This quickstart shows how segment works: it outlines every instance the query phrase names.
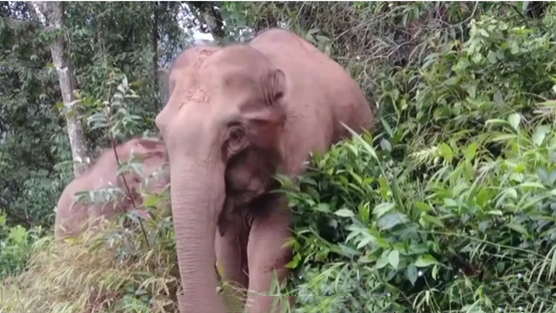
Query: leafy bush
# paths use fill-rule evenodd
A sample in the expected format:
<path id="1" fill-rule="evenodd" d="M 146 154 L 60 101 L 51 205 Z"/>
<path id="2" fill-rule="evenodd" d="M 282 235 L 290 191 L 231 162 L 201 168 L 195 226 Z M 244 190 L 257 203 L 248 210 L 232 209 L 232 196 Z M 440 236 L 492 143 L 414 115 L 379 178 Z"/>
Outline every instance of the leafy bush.
<path id="1" fill-rule="evenodd" d="M 555 268 L 554 242 L 556 231 L 553 202 L 555 195 L 551 150 L 556 142 L 556 132 L 526 134 L 515 130 L 499 133 L 506 146 L 504 156 L 494 159 L 485 158 L 475 142 L 450 153 L 462 159 L 454 166 L 441 154 L 442 167 L 426 181 L 412 178 L 407 168 L 389 161 L 387 152 L 373 149 L 368 136 L 338 146 L 325 156 L 317 158 L 312 172 L 301 179 L 302 193 L 292 193 L 290 197 L 300 216 L 294 247 L 297 253 L 292 266 L 298 267 L 304 283 L 300 287 L 301 312 L 316 308 L 323 312 L 414 311 L 438 312 L 479 303 L 490 310 L 499 307 L 526 307 L 528 312 L 551 305 L 549 287 Z"/>
<path id="2" fill-rule="evenodd" d="M 326 155 L 316 156 L 309 171 L 295 184 L 285 181 L 285 189 L 297 213 L 296 236 L 291 242 L 296 254 L 290 266 L 297 271 L 298 312 L 443 312 L 447 311 L 490 312 L 494 310 L 536 312 L 547 312 L 556 308 L 551 296 L 556 266 L 555 184 L 556 134 L 553 129 L 555 101 L 548 100 L 556 94 L 554 61 L 556 54 L 552 33 L 528 28 L 513 20 L 492 17 L 470 22 L 470 36 L 465 42 L 448 42 L 417 68 L 409 67 L 378 81 L 384 89 L 379 96 L 381 106 L 388 107 L 379 118 L 382 128 L 374 137 L 367 134 L 338 145 Z M 409 76 L 415 78 L 411 88 L 406 88 Z"/>
<path id="3" fill-rule="evenodd" d="M 11 227 L 6 226 L 6 215 L 1 213 L 0 218 L 0 279 L 17 275 L 25 270 L 27 262 L 31 255 L 34 243 L 39 239 L 42 234 L 42 230 L 41 227 L 36 227 L 28 230 L 19 225 Z"/>

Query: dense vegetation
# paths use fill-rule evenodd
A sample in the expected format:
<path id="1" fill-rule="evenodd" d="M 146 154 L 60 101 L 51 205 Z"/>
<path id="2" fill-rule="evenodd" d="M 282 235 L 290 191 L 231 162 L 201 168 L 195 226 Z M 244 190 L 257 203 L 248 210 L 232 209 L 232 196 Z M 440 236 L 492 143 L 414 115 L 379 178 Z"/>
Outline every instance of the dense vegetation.
<path id="1" fill-rule="evenodd" d="M 210 32 L 218 42 L 245 40 L 259 30 L 275 26 L 287 27 L 310 41 L 348 69 L 376 107 L 377 123 L 374 131 L 337 145 L 327 154 L 314 156 L 310 170 L 296 182 L 281 180 L 296 215 L 292 284 L 289 292 L 297 294 L 296 312 L 554 312 L 553 292 L 556 268 L 556 131 L 556 8 L 548 3 L 451 2 L 399 3 L 365 2 L 215 2 L 113 2 L 107 3 L 67 2 L 64 9 L 65 31 L 78 90 L 79 112 L 89 156 L 94 159 L 97 149 L 131 135 L 156 131 L 152 120 L 162 106 L 166 90 L 157 70 L 167 66 L 180 51 L 193 43 L 193 31 Z M 0 299 L 0 312 L 176 312 L 174 293 L 178 285 L 171 216 L 155 209 L 161 195 L 151 196 L 144 206 L 153 216 L 148 219 L 131 211 L 96 235 L 58 247 L 52 244 L 53 209 L 62 189 L 72 179 L 71 156 L 65 117 L 60 111 L 61 93 L 48 46 L 54 37 L 37 22 L 37 12 L 26 2 L 0 2 Z M 124 218 L 140 228 L 122 228 Z"/>

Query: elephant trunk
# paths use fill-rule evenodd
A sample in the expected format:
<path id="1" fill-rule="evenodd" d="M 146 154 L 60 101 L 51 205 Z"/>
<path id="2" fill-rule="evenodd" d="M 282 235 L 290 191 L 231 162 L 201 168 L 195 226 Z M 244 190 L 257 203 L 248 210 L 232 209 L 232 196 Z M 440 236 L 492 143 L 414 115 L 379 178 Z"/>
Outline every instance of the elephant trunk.
<path id="1" fill-rule="evenodd" d="M 218 282 L 215 267 L 215 243 L 216 223 L 224 202 L 225 196 L 224 169 L 216 165 L 207 166 L 200 162 L 185 161 L 183 157 L 172 162 L 171 175 L 171 200 L 176 242 L 176 247 L 183 290 L 183 294 L 178 296 L 180 313 L 222 313 L 226 312 L 222 299 L 217 293 Z"/>

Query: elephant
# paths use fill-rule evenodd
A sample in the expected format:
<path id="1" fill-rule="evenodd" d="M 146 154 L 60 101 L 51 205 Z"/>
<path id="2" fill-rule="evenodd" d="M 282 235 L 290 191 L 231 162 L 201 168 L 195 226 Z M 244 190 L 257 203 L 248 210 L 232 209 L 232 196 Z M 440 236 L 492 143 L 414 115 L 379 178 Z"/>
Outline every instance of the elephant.
<path id="1" fill-rule="evenodd" d="M 102 219 L 110 219 L 118 214 L 132 209 L 134 204 L 138 206 L 143 203 L 143 198 L 140 192 L 141 187 L 150 192 L 161 192 L 169 183 L 169 174 L 167 170 L 167 155 L 163 140 L 155 138 L 133 138 L 115 147 L 120 164 L 128 161 L 133 157 L 137 158 L 142 164 L 142 175 L 129 171 L 121 176 L 117 176 L 118 164 L 112 148 L 104 149 L 100 154 L 95 163 L 91 165 L 87 171 L 72 181 L 66 186 L 59 199 L 55 219 L 55 240 L 60 241 L 70 237 L 75 237 L 80 235 L 86 230 L 97 224 Z M 118 187 L 127 193 L 126 185 L 130 188 L 131 198 L 126 195 L 121 201 L 111 201 L 105 204 L 90 204 L 76 198 L 76 192 L 91 191 L 113 187 Z M 161 174 L 154 173 L 159 169 L 163 169 Z"/>
<path id="2" fill-rule="evenodd" d="M 292 259 L 292 251 L 285 244 L 291 235 L 292 212 L 283 193 L 273 192 L 279 185 L 275 179 L 277 174 L 295 179 L 305 171 L 311 154 L 325 153 L 336 143 L 351 136 L 345 125 L 358 134 L 374 129 L 374 111 L 362 90 L 346 70 L 311 44 L 288 30 L 273 28 L 260 33 L 247 43 L 237 43 L 224 46 L 200 45 L 188 48 L 177 57 L 170 68 L 168 101 L 156 117 L 155 122 L 166 145 L 170 164 L 171 202 L 178 260 L 183 293 L 178 296 L 180 313 L 225 313 L 225 303 L 216 292 L 219 277 L 214 268 L 215 260 L 223 272 L 223 278 L 248 290 L 242 303 L 249 313 L 281 312 L 282 308 L 294 306 L 295 297 L 287 297 L 273 309 L 274 296 L 268 296 L 274 277 L 282 284 L 290 273 L 286 265 Z"/>

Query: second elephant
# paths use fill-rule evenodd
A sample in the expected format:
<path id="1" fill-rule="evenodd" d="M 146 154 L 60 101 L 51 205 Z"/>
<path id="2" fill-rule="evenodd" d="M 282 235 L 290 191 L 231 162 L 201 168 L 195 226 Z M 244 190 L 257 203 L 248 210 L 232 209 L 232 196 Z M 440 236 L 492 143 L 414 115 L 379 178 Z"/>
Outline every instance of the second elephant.
<path id="1" fill-rule="evenodd" d="M 120 213 L 133 209 L 133 204 L 140 205 L 143 201 L 140 191 L 141 186 L 150 192 L 160 192 L 169 184 L 169 175 L 165 166 L 167 162 L 166 148 L 161 140 L 148 138 L 134 138 L 117 146 L 116 150 L 120 164 L 128 161 L 134 156 L 143 166 L 142 176 L 129 171 L 121 176 L 117 175 L 118 163 L 112 148 L 106 149 L 102 152 L 95 163 L 84 173 L 66 186 L 58 202 L 55 223 L 55 236 L 56 240 L 77 236 L 90 227 L 100 218 L 109 219 Z M 77 202 L 76 192 L 93 191 L 113 187 L 118 187 L 126 193 L 126 187 L 122 178 L 123 176 L 131 192 L 131 199 L 126 195 L 119 201 L 111 201 L 105 204 L 89 204 L 85 198 Z M 152 176 L 159 168 L 163 172 Z"/>

